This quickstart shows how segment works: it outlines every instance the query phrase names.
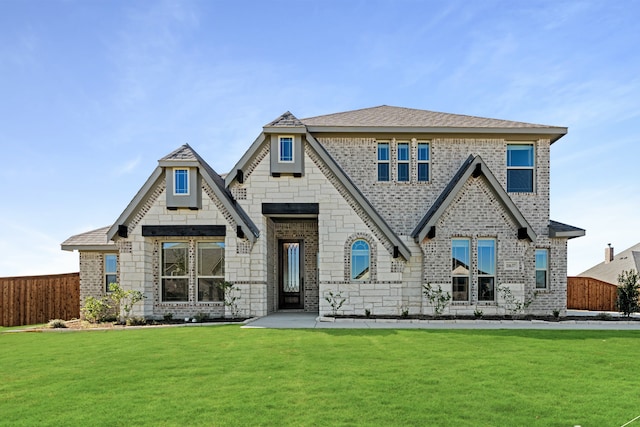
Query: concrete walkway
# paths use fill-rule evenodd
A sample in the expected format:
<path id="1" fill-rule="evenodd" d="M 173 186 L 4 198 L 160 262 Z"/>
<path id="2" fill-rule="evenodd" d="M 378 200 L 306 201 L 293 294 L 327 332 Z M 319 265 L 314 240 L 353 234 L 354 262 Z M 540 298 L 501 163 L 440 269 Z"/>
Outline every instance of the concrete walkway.
<path id="1" fill-rule="evenodd" d="M 553 322 L 534 320 L 425 320 L 365 319 L 336 319 L 321 317 L 316 313 L 294 312 L 278 312 L 247 322 L 242 328 L 304 329 L 532 329 L 555 330 L 640 330 L 640 321 L 603 321 L 590 314 L 591 320 L 572 320 Z M 574 312 L 570 315 L 579 315 Z"/>

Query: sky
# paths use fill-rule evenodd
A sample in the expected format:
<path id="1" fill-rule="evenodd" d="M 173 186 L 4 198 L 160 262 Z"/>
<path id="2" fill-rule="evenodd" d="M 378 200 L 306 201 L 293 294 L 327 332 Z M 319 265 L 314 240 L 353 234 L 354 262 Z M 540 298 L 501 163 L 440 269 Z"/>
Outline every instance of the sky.
<path id="1" fill-rule="evenodd" d="M 640 0 L 566 1 L 435 0 L 147 1 L 0 0 L 0 133 L 2 194 L 0 216 L 0 277 L 78 272 L 78 253 L 62 251 L 59 244 L 72 235 L 113 224 L 164 156 L 188 142 L 219 174 L 229 171 L 267 124 L 287 110 L 300 118 L 383 105 L 388 105 L 568 127 L 569 133 L 551 146 L 551 218 L 586 230 L 586 236 L 568 242 L 568 274 L 575 275 L 602 261 L 608 242 L 619 252 L 640 242 L 640 193 L 638 160 L 640 156 L 640 37 Z"/>

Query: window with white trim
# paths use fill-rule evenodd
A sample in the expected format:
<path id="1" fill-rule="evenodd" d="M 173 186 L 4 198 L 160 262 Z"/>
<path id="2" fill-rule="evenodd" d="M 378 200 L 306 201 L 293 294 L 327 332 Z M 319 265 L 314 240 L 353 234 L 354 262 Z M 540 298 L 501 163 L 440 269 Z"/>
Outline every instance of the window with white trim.
<path id="1" fill-rule="evenodd" d="M 386 143 L 378 143 L 377 149 L 378 169 L 378 181 L 390 181 L 390 147 L 389 143 L 385 142 Z"/>
<path id="2" fill-rule="evenodd" d="M 548 289 L 548 249 L 536 249 L 535 254 L 536 281 L 536 289 Z"/>
<path id="3" fill-rule="evenodd" d="M 418 182 L 429 182 L 430 154 L 430 148 L 429 143 L 418 143 L 417 150 L 417 178 Z"/>
<path id="4" fill-rule="evenodd" d="M 278 152 L 279 150 L 278 161 L 281 163 L 294 163 L 294 140 L 293 136 L 278 136 Z"/>
<path id="5" fill-rule="evenodd" d="M 354 242 L 351 246 L 351 280 L 368 280 L 370 277 L 370 250 L 369 243 L 364 240 L 360 239 Z"/>
<path id="6" fill-rule="evenodd" d="M 189 169 L 181 168 L 174 168 L 174 195 L 189 195 Z"/>
<path id="7" fill-rule="evenodd" d="M 478 239 L 477 244 L 477 257 L 478 293 L 478 301 L 495 301 L 496 259 L 496 240 L 492 239 Z"/>
<path id="8" fill-rule="evenodd" d="M 408 143 L 397 143 L 397 182 L 408 182 L 410 178 L 409 172 L 410 152 Z"/>
<path id="9" fill-rule="evenodd" d="M 517 192 L 530 193 L 534 191 L 534 146 L 531 144 L 507 144 L 507 192 Z"/>
<path id="10" fill-rule="evenodd" d="M 470 240 L 468 239 L 454 238 L 456 239 L 452 239 L 452 249 L 451 253 L 452 265 L 452 301 L 469 301 L 470 267 Z"/>
<path id="11" fill-rule="evenodd" d="M 225 246 L 224 242 L 197 242 L 197 286 L 198 302 L 224 301 L 224 292 L 220 285 L 224 282 Z"/>
<path id="12" fill-rule="evenodd" d="M 105 288 L 106 292 L 112 292 L 111 284 L 117 283 L 117 254 L 104 254 L 104 266 L 105 284 Z"/>

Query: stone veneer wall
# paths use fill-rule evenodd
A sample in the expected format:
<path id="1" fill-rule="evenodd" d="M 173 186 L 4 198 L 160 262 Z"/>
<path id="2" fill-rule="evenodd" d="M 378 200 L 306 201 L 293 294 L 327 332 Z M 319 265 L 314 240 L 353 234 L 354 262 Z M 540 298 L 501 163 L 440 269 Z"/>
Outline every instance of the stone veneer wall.
<path id="1" fill-rule="evenodd" d="M 87 297 L 93 297 L 99 299 L 107 295 L 106 290 L 106 277 L 104 271 L 104 256 L 107 254 L 114 254 L 114 252 L 108 252 L 80 251 L 79 255 L 80 275 L 80 308 L 84 307 Z M 118 268 L 116 272 L 117 281 L 119 281 L 120 273 L 119 262 L 117 262 Z M 115 255 L 119 258 L 117 254 Z"/>

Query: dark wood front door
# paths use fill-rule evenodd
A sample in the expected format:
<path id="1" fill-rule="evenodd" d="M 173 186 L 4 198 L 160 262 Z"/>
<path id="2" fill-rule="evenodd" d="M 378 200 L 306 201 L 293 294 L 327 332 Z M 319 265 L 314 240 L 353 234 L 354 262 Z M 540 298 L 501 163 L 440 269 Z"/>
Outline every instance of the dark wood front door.
<path id="1" fill-rule="evenodd" d="M 304 308 L 303 294 L 304 288 L 303 278 L 304 276 L 303 268 L 304 264 L 303 240 L 278 240 L 279 274 L 279 309 L 300 309 Z"/>

